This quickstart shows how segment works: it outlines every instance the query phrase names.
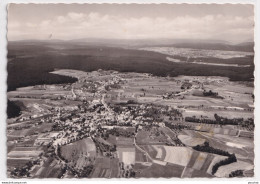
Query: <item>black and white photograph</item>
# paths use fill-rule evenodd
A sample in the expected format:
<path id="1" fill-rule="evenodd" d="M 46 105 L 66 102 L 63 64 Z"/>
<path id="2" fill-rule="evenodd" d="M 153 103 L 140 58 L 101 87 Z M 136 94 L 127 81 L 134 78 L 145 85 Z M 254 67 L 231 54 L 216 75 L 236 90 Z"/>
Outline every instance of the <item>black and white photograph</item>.
<path id="1" fill-rule="evenodd" d="M 114 3 L 80 3 L 55 3 L 9 3 L 7 7 L 7 36 L 6 123 L 6 135 L 0 135 L 6 137 L 6 178 L 17 179 L 66 179 L 113 178 L 129 179 L 138 178 L 194 178 L 214 179 L 219 178 L 251 178 L 255 176 L 255 145 L 255 118 L 254 114 L 255 106 L 254 80 L 255 62 L 255 4 L 217 4 L 213 2 L 205 4 L 169 3 L 126 4 Z"/>

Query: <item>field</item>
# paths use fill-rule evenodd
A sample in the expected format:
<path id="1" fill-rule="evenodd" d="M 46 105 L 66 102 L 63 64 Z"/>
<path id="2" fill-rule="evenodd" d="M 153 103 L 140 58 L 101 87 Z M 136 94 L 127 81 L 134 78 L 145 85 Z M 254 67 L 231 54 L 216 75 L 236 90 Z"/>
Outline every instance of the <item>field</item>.
<path id="1" fill-rule="evenodd" d="M 54 158 L 48 158 L 45 163 L 41 166 L 42 165 L 37 165 L 33 167 L 32 172 L 31 170 L 33 178 L 56 178 L 60 175 L 62 166 L 58 161 L 53 159 Z"/>
<path id="2" fill-rule="evenodd" d="M 20 158 L 21 156 L 21 158 L 26 157 L 34 157 L 38 156 L 41 152 L 42 151 L 35 151 L 37 150 L 31 151 L 26 151 L 22 150 L 24 151 L 12 151 L 8 153 L 8 157 Z"/>
<path id="3" fill-rule="evenodd" d="M 114 94 L 118 102 L 125 102 L 130 99 L 140 103 L 152 103 L 160 105 L 167 105 L 176 108 L 181 108 L 182 112 L 184 118 L 188 116 L 190 117 L 195 116 L 199 118 L 202 116 L 210 119 L 214 119 L 214 114 L 218 114 L 220 116 L 231 118 L 253 118 L 253 97 L 252 99 L 253 90 L 252 83 L 240 82 L 233 82 L 228 80 L 228 78 L 215 76 L 213 77 L 189 76 L 180 76 L 172 78 L 166 78 L 151 76 L 153 77 L 142 74 L 136 74 L 128 73 L 118 75 L 127 80 L 127 83 L 122 85 L 121 91 L 125 93 L 118 98 L 118 93 Z M 223 99 L 195 95 L 196 91 L 203 92 L 203 89 L 207 91 L 211 90 L 218 93 Z M 192 85 L 191 89 L 185 90 L 181 90 L 181 86 L 185 81 L 189 81 Z M 164 141 L 164 137 L 158 137 L 153 140 L 148 138 L 152 145 L 159 141 Z M 170 94 L 173 93 L 179 93 L 170 99 L 161 99 L 166 94 Z"/>
<path id="4" fill-rule="evenodd" d="M 157 152 L 155 148 L 151 145 L 141 145 L 140 148 L 147 152 L 152 158 L 156 158 L 157 154 Z"/>
<path id="5" fill-rule="evenodd" d="M 214 165 L 220 161 L 228 158 L 223 156 L 208 153 L 200 152 L 184 147 L 176 147 L 152 145 L 148 145 L 146 146 L 142 145 L 141 148 L 147 152 L 153 159 L 153 163 L 157 165 L 173 165 L 185 167 L 185 169 L 181 175 L 182 178 L 189 177 L 214 177 L 211 173 L 213 165 Z M 253 166 L 250 161 L 243 161 L 238 158 L 239 161 L 219 168 L 221 168 L 214 176 L 220 177 L 227 177 L 233 171 L 239 168 L 247 170 L 251 170 Z M 143 166 L 141 170 L 146 168 L 148 166 Z"/>
<path id="6" fill-rule="evenodd" d="M 26 129 L 19 130 L 15 130 L 13 131 L 8 135 L 15 136 L 29 136 L 33 135 L 37 132 L 39 133 L 49 131 L 51 130 L 52 124 L 48 123 L 44 123 L 38 126 L 34 126 Z"/>
<path id="7" fill-rule="evenodd" d="M 178 137 L 182 142 L 183 143 L 187 146 L 193 147 L 194 146 L 202 144 L 205 142 L 205 139 L 198 138 L 192 137 L 185 135 L 179 135 Z"/>
<path id="8" fill-rule="evenodd" d="M 131 138 L 119 136 L 120 137 L 116 137 L 116 145 L 119 146 L 123 147 L 126 146 L 126 147 L 134 145 L 133 144 L 133 138 Z"/>
<path id="9" fill-rule="evenodd" d="M 217 156 L 215 157 L 214 157 L 209 166 L 207 170 L 207 173 L 210 174 L 212 173 L 212 169 L 214 165 L 222 160 L 224 160 L 228 157 L 221 156 Z"/>
<path id="10" fill-rule="evenodd" d="M 253 163 L 254 153 L 252 149 L 253 147 L 253 143 L 252 139 L 247 138 L 233 137 L 235 136 L 217 134 L 211 133 L 201 132 L 191 131 L 187 131 L 186 129 L 185 133 L 186 132 L 192 137 L 196 137 L 204 139 L 211 145 L 220 149 L 225 150 L 231 153 L 235 153 L 238 159 L 245 160 L 245 159 L 251 164 Z"/>
<path id="11" fill-rule="evenodd" d="M 127 165 L 130 165 L 135 163 L 135 148 L 133 147 L 119 147 L 117 148 L 119 157 L 119 162 L 122 162 Z"/>
<path id="12" fill-rule="evenodd" d="M 157 178 L 162 177 L 166 178 L 173 177 L 181 177 L 182 172 L 184 168 L 183 166 L 172 164 L 168 164 L 165 166 L 164 166 L 157 164 L 152 164 L 151 166 L 141 171 L 140 173 L 138 172 L 136 176 L 138 178 L 143 178 L 141 177 L 150 178 Z"/>
<path id="13" fill-rule="evenodd" d="M 186 167 L 186 169 L 189 168 L 183 173 L 183 177 L 209 177 L 207 176 L 213 177 L 211 174 L 212 169 L 212 165 L 218 161 L 224 158 L 224 157 L 212 154 L 205 153 L 194 151 Z"/>
<path id="14" fill-rule="evenodd" d="M 153 148 L 156 150 L 157 154 L 155 158 L 158 159 L 162 159 L 166 157 L 166 151 L 163 146 L 153 145 Z"/>
<path id="15" fill-rule="evenodd" d="M 182 147 L 172 147 L 166 146 L 164 147 L 166 151 L 166 155 L 164 159 L 164 161 L 171 163 L 180 165 L 185 166 L 188 164 L 189 160 L 191 157 L 192 151 L 190 149 Z"/>
<path id="16" fill-rule="evenodd" d="M 136 150 L 135 153 L 136 154 L 135 157 L 136 158 L 135 162 L 137 163 L 142 162 L 140 163 L 145 162 L 149 161 L 148 160 L 146 155 L 138 149 L 134 149 Z"/>
<path id="17" fill-rule="evenodd" d="M 228 177 L 228 176 L 232 171 L 236 171 L 238 169 L 236 168 L 241 168 L 243 170 L 250 170 L 254 168 L 254 166 L 246 162 L 240 161 L 224 166 L 220 167 L 216 173 L 215 175 L 218 177 Z"/>
<path id="18" fill-rule="evenodd" d="M 113 159 L 107 158 L 101 157 L 103 158 L 96 158 L 94 168 L 95 168 L 91 176 L 91 178 L 113 178 L 118 177 L 119 172 L 119 168 L 118 164 L 119 160 L 117 159 Z"/>
<path id="19" fill-rule="evenodd" d="M 9 168 L 15 168 L 22 167 L 27 163 L 34 160 L 37 160 L 38 156 L 43 153 L 43 151 L 41 147 L 34 147 L 24 146 L 26 147 L 20 146 L 14 146 L 13 149 L 8 152 L 7 157 L 7 164 Z"/>
<path id="20" fill-rule="evenodd" d="M 23 166 L 30 161 L 30 158 L 8 158 L 7 160 L 7 164 L 9 168 L 23 167 L 21 166 Z"/>
<path id="21" fill-rule="evenodd" d="M 194 178 L 212 178 L 215 177 L 207 173 L 200 170 L 195 170 L 193 169 L 191 177 Z"/>
<path id="22" fill-rule="evenodd" d="M 116 145 L 117 143 L 117 137 L 113 135 L 109 135 L 108 139 L 106 141 L 113 145 Z"/>

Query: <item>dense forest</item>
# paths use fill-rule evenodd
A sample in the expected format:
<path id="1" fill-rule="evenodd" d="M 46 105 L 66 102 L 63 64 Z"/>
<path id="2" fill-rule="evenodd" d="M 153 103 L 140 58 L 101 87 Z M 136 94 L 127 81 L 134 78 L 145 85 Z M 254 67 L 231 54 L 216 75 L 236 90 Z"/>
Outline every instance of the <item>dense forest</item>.
<path id="1" fill-rule="evenodd" d="M 7 68 L 8 72 L 8 77 L 7 81 L 8 85 L 8 92 L 20 87 L 42 84 L 70 83 L 75 82 L 77 79 L 69 77 L 52 74 L 50 72 L 56 69 L 73 69 L 87 71 L 93 71 L 98 69 L 111 70 L 116 70 L 122 72 L 129 72 L 150 73 L 157 76 L 176 76 L 180 75 L 197 76 L 224 76 L 229 78 L 234 81 L 252 81 L 254 76 L 253 75 L 254 67 L 252 59 L 248 59 L 248 63 L 252 66 L 248 67 L 242 69 L 238 67 L 216 66 L 180 63 L 174 63 L 166 60 L 166 55 L 158 53 L 147 51 L 110 47 L 103 46 L 87 45 L 76 43 L 34 42 L 8 42 L 8 64 Z"/>
<path id="2" fill-rule="evenodd" d="M 8 100 L 7 107 L 7 114 L 8 118 L 12 118 L 17 117 L 21 114 L 21 110 L 20 106 L 15 103 L 15 102 Z"/>

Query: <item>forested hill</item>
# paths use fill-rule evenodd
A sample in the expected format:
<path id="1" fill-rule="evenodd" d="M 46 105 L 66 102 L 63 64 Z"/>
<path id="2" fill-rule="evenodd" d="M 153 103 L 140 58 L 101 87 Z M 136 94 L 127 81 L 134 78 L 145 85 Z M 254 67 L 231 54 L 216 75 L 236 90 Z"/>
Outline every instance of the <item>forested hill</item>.
<path id="1" fill-rule="evenodd" d="M 87 71 L 92 71 L 100 69 L 109 70 L 114 70 L 122 72 L 129 72 L 150 73 L 157 76 L 176 76 L 180 75 L 199 76 L 224 76 L 229 78 L 234 81 L 252 81 L 254 68 L 253 62 L 250 60 L 250 66 L 242 69 L 237 67 L 201 65 L 190 63 L 174 63 L 167 60 L 166 55 L 155 52 L 131 49 L 127 49 L 116 47 L 111 47 L 95 45 L 90 45 L 81 43 L 61 42 L 26 42 L 8 42 L 8 64 L 7 68 L 8 72 L 8 77 L 7 81 L 8 85 L 8 91 L 14 90 L 19 87 L 41 84 L 72 83 L 78 79 L 53 74 L 49 74 L 56 69 L 73 69 Z"/>
<path id="2" fill-rule="evenodd" d="M 254 42 L 248 42 L 236 43 L 236 44 L 225 41 L 219 40 L 203 40 L 193 39 L 195 40 L 187 39 L 157 39 L 151 40 L 145 39 L 131 40 L 109 39 L 78 39 L 76 40 L 71 40 L 70 42 L 74 43 L 78 43 L 96 45 L 108 45 L 116 47 L 127 47 L 131 48 L 150 47 L 155 47 L 153 46 L 160 47 L 166 46 L 169 47 L 188 48 L 199 49 L 220 50 L 231 51 L 237 51 L 254 52 Z"/>
<path id="3" fill-rule="evenodd" d="M 179 48 L 184 48 L 201 49 L 217 50 L 234 51 L 239 51 L 250 52 L 254 52 L 254 43 L 252 42 L 247 42 L 245 43 L 238 44 L 234 45 L 221 43 L 182 43 L 170 45 L 171 46 Z"/>

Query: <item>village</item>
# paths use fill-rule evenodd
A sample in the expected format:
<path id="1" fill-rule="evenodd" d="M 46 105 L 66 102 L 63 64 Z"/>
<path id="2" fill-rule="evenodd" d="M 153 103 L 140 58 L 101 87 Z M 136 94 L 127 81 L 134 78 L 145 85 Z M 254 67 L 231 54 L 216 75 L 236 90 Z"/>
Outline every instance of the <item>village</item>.
<path id="1" fill-rule="evenodd" d="M 79 80 L 75 83 L 60 85 L 41 85 L 29 87 L 8 93 L 9 99 L 22 101 L 26 108 L 18 118 L 10 119 L 7 127 L 8 145 L 8 172 L 11 177 L 56 177 L 60 178 L 81 177 L 141 177 L 149 175 L 148 171 L 154 168 L 160 167 L 164 169 L 174 168 L 180 172 L 171 174 L 168 176 L 181 177 L 195 176 L 201 174 L 207 177 L 227 177 L 231 172 L 240 170 L 234 167 L 229 168 L 228 172 L 211 174 L 212 164 L 224 159 L 211 155 L 204 157 L 211 160 L 200 164 L 200 166 L 189 166 L 189 171 L 184 169 L 192 162 L 189 157 L 194 154 L 198 156 L 192 148 L 208 140 L 211 144 L 216 141 L 223 148 L 239 155 L 239 163 L 247 169 L 242 173 L 249 176 L 252 171 L 252 145 L 250 141 L 253 137 L 254 122 L 251 115 L 253 110 L 251 106 L 228 110 L 234 111 L 238 119 L 242 114 L 245 119 L 235 121 L 227 118 L 222 112 L 229 107 L 215 108 L 212 104 L 218 103 L 222 105 L 224 99 L 231 103 L 236 96 L 226 97 L 224 91 L 219 90 L 218 94 L 210 90 L 207 86 L 215 84 L 219 85 L 227 80 L 222 79 L 210 83 L 209 79 L 200 80 L 196 79 L 191 80 L 179 78 L 172 78 L 164 79 L 146 74 L 130 73 L 126 74 L 113 71 L 98 70 L 90 73 L 72 70 L 58 70 L 53 73 L 75 77 Z M 207 103 L 193 105 L 187 102 L 194 96 L 208 99 Z M 187 156 L 183 162 L 178 163 L 177 156 L 171 157 L 173 153 Z M 232 136 L 243 140 L 244 146 L 231 141 Z M 241 93 L 250 99 L 250 89 Z M 198 172 L 202 166 L 206 168 L 203 174 Z M 207 110 L 207 116 L 198 113 L 203 110 Z M 175 90 L 167 87 L 170 85 L 177 85 Z M 175 106 L 175 101 L 182 102 Z M 216 134 L 212 136 L 208 136 L 212 132 Z M 53 171 L 58 171 L 55 176 Z M 194 155 L 192 159 L 198 159 Z M 229 143 L 224 142 L 228 139 Z"/>

